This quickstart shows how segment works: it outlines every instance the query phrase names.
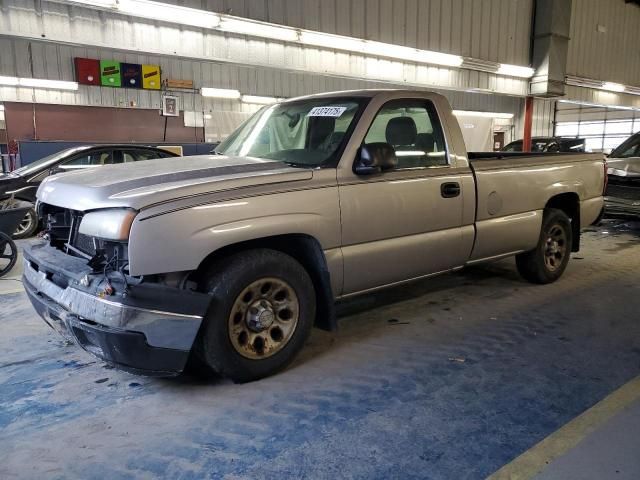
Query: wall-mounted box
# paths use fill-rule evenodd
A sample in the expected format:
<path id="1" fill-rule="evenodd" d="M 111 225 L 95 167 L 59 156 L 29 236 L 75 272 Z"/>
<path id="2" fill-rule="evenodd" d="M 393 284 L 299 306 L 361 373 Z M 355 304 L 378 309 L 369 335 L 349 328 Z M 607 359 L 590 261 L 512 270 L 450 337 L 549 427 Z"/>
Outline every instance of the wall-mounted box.
<path id="1" fill-rule="evenodd" d="M 101 85 L 111 87 L 121 87 L 120 62 L 108 60 L 101 60 L 100 63 Z"/>
<path id="2" fill-rule="evenodd" d="M 138 64 L 122 63 L 120 64 L 121 76 L 121 86 L 125 88 L 143 88 L 142 79 L 143 81 L 142 72 L 142 65 Z"/>
<path id="3" fill-rule="evenodd" d="M 76 80 L 79 84 L 99 86 L 101 81 L 100 74 L 100 64 L 99 60 L 75 57 L 74 60 L 75 72 Z"/>
<path id="4" fill-rule="evenodd" d="M 158 90 L 161 88 L 161 84 L 160 65 L 142 65 L 142 84 L 144 89 L 149 89 Z"/>

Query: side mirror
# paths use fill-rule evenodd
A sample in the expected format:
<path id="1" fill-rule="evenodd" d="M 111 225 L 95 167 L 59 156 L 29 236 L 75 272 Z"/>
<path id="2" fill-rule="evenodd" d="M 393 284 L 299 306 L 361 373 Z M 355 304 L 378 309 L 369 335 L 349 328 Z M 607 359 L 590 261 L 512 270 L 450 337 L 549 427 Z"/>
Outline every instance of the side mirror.
<path id="1" fill-rule="evenodd" d="M 370 175 L 393 169 L 397 166 L 397 159 L 394 148 L 389 143 L 380 142 L 378 143 L 372 143 L 364 145 L 360 148 L 354 167 L 354 172 L 358 175 Z"/>
<path id="2" fill-rule="evenodd" d="M 63 172 L 64 170 L 57 166 L 49 169 L 49 175 L 54 175 Z"/>

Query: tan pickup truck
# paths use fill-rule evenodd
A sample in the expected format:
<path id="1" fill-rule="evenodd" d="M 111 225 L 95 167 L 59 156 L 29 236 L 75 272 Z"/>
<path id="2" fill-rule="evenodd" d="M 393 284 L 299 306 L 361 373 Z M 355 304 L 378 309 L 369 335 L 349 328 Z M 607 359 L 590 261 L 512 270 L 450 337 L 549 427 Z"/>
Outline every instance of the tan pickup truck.
<path id="1" fill-rule="evenodd" d="M 217 155 L 162 159 L 57 175 L 45 180 L 38 191 L 39 211 L 49 225 L 46 240 L 25 250 L 24 286 L 33 304 L 46 322 L 93 354 L 120 367 L 148 374 L 170 375 L 183 371 L 188 358 L 237 381 L 248 381 L 274 373 L 288 364 L 303 346 L 313 325 L 335 329 L 334 300 L 513 255 L 523 278 L 536 283 L 554 282 L 563 274 L 571 253 L 579 249 L 580 229 L 595 222 L 602 210 L 606 168 L 602 154 L 467 153 L 458 123 L 445 97 L 422 91 L 373 90 L 331 93 L 293 99 L 261 109 L 217 148 Z"/>

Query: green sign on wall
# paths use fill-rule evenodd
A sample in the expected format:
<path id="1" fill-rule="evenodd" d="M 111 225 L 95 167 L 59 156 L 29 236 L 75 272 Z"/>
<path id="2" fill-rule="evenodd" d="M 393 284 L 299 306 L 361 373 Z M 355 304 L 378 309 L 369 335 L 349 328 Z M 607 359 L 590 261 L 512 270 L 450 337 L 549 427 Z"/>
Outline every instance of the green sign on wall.
<path id="1" fill-rule="evenodd" d="M 101 86 L 120 87 L 121 85 L 120 62 L 115 61 L 101 60 L 100 62 Z"/>

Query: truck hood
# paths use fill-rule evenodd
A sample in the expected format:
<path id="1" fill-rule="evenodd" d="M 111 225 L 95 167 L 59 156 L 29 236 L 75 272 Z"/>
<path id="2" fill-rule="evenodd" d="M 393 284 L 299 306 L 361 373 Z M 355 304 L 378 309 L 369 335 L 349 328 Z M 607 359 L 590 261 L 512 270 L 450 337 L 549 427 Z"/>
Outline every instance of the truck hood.
<path id="1" fill-rule="evenodd" d="M 311 170 L 290 167 L 284 163 L 253 158 L 205 155 L 201 156 L 178 157 L 91 168 L 50 176 L 41 184 L 37 195 L 39 200 L 48 204 L 70 209 L 84 211 L 102 208 L 125 207 L 139 210 L 152 205 L 191 196 L 286 182 L 309 180 L 313 175 Z"/>

